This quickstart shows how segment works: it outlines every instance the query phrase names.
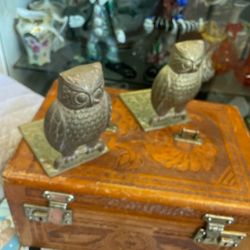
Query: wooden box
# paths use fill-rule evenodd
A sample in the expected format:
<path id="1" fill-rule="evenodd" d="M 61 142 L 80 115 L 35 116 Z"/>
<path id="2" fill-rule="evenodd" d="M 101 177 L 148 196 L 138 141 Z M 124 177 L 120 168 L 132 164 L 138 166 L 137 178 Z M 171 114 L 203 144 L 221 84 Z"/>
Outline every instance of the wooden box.
<path id="1" fill-rule="evenodd" d="M 144 133 L 119 97 L 120 90 L 109 89 L 113 103 L 112 121 L 119 127 L 118 133 L 105 132 L 103 138 L 110 148 L 108 153 L 93 161 L 50 179 L 44 172 L 24 139 L 3 173 L 5 192 L 22 245 L 57 249 L 108 250 L 182 250 L 221 249 L 223 245 L 232 248 L 246 233 L 246 238 L 242 240 L 237 249 L 246 250 L 250 249 L 250 209 L 250 138 L 238 111 L 230 106 L 197 101 L 189 102 L 188 109 L 191 121 L 187 124 Z M 183 142 L 176 142 L 172 137 L 184 127 L 200 130 L 203 145 L 196 145 Z M 41 119 L 56 96 L 57 87 L 56 83 L 49 93 L 35 119 Z M 218 244 L 214 245 L 202 244 L 203 241 Z M 64 194 L 74 195 L 74 201 L 71 196 L 64 196 Z"/>

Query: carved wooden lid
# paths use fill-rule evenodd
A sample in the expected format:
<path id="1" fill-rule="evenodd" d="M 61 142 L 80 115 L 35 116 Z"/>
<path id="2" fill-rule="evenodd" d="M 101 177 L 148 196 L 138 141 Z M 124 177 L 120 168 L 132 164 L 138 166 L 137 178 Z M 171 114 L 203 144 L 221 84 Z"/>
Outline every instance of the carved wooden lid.
<path id="1" fill-rule="evenodd" d="M 74 194 L 76 198 L 72 205 L 82 204 L 100 209 L 108 209 L 165 218 L 169 216 L 187 219 L 191 217 L 201 221 L 201 217 L 206 213 L 235 216 L 236 222 L 249 227 L 250 209 L 250 141 L 249 135 L 238 111 L 230 106 L 198 101 L 191 101 L 188 105 L 188 110 L 191 120 L 185 127 L 193 129 L 198 129 L 204 142 L 201 146 L 173 141 L 173 135 L 180 131 L 183 125 L 175 126 L 147 133 L 143 132 L 133 117 L 118 96 L 119 90 L 109 89 L 113 102 L 113 121 L 119 128 L 117 133 L 107 132 L 102 136 L 111 151 L 95 160 L 51 179 L 45 174 L 25 141 L 21 142 L 13 158 L 9 163 L 4 173 L 4 179 L 7 184 L 16 183 L 27 186 L 31 189 L 58 191 Z M 57 84 L 55 84 L 38 113 L 35 119 L 41 119 L 56 96 Z"/>

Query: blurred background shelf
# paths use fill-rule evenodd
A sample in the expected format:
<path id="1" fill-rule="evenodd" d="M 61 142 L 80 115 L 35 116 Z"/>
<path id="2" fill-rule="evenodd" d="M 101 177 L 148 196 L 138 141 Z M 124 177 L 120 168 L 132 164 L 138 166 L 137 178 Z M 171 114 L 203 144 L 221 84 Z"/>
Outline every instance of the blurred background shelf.
<path id="1" fill-rule="evenodd" d="M 24 84 L 41 94 L 45 95 L 52 83 L 58 76 L 58 72 L 61 72 L 71 67 L 81 64 L 86 63 L 85 54 L 85 49 L 80 43 L 74 42 L 67 42 L 66 46 L 52 55 L 51 62 L 42 66 L 33 65 L 29 64 L 26 54 L 23 53 L 14 66 L 15 70 L 20 70 L 27 80 Z M 136 70 L 137 74 L 136 78 L 132 79 L 128 79 L 123 77 L 117 73 L 108 69 L 104 64 L 103 66 L 104 74 L 107 86 L 119 87 L 129 89 L 139 89 L 151 87 L 152 82 L 146 80 L 145 73 L 146 70 L 149 65 L 145 63 L 144 59 L 136 54 L 133 49 L 127 49 L 121 48 L 119 51 L 120 56 L 124 62 L 132 67 Z M 247 87 L 238 82 L 233 73 L 234 72 L 229 72 L 229 73 L 218 75 L 209 82 L 203 84 L 201 90 L 205 94 L 210 92 L 219 94 L 250 97 L 250 87 Z"/>
<path id="2" fill-rule="evenodd" d="M 241 96 L 250 97 L 250 87 L 245 86 L 238 82 L 238 81 L 235 77 L 233 72 L 230 72 L 222 75 L 218 75 L 211 80 L 210 82 L 204 83 L 202 87 L 202 91 L 207 92 L 213 92 L 221 94 L 230 95 Z"/>

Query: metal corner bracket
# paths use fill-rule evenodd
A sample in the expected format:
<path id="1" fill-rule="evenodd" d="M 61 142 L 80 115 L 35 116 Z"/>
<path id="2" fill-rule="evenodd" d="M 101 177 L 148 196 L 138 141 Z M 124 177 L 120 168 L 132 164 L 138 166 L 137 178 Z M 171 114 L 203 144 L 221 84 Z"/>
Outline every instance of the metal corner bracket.
<path id="1" fill-rule="evenodd" d="M 232 217 L 221 216 L 209 214 L 205 214 L 203 218 L 204 221 L 206 221 L 206 228 L 202 228 L 198 230 L 194 237 L 194 241 L 198 243 L 216 245 L 222 247 L 238 247 L 238 246 L 243 239 L 247 236 L 246 233 L 239 232 L 233 231 L 227 231 L 225 230 L 225 226 L 229 225 L 234 223 L 234 218 Z"/>

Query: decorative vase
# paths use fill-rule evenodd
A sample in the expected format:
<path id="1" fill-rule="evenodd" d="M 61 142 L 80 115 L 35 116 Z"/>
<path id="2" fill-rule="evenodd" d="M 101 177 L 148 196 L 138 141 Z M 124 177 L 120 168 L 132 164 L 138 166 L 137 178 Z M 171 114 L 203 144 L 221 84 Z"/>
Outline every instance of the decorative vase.
<path id="1" fill-rule="evenodd" d="M 49 15 L 51 19 L 51 25 L 56 29 L 59 34 L 63 37 L 63 33 L 66 27 L 68 21 L 68 17 L 64 16 L 63 18 L 62 16 L 63 10 L 67 6 L 62 3 L 58 2 L 52 2 L 49 0 L 41 0 L 33 2 L 32 1 L 29 5 L 30 10 L 38 11 L 42 11 Z M 52 46 L 52 51 L 57 51 L 60 49 L 65 46 L 65 40 L 63 39 L 58 39 L 58 37 L 55 37 Z"/>
<path id="2" fill-rule="evenodd" d="M 223 74 L 230 71 L 231 70 L 235 67 L 238 60 L 237 52 L 235 46 L 233 42 L 232 37 L 228 37 L 220 43 L 218 47 L 214 52 L 212 56 L 213 64 L 213 65 L 217 74 Z"/>
<path id="3" fill-rule="evenodd" d="M 52 25 L 51 19 L 45 12 L 39 11 L 32 11 L 25 9 L 21 8 L 17 8 L 18 20 L 16 28 L 22 40 L 27 53 L 28 57 L 29 64 L 35 64 L 41 66 L 47 63 L 50 63 L 51 59 L 51 53 L 53 44 L 55 37 L 63 41 L 63 39 L 58 32 Z"/>

